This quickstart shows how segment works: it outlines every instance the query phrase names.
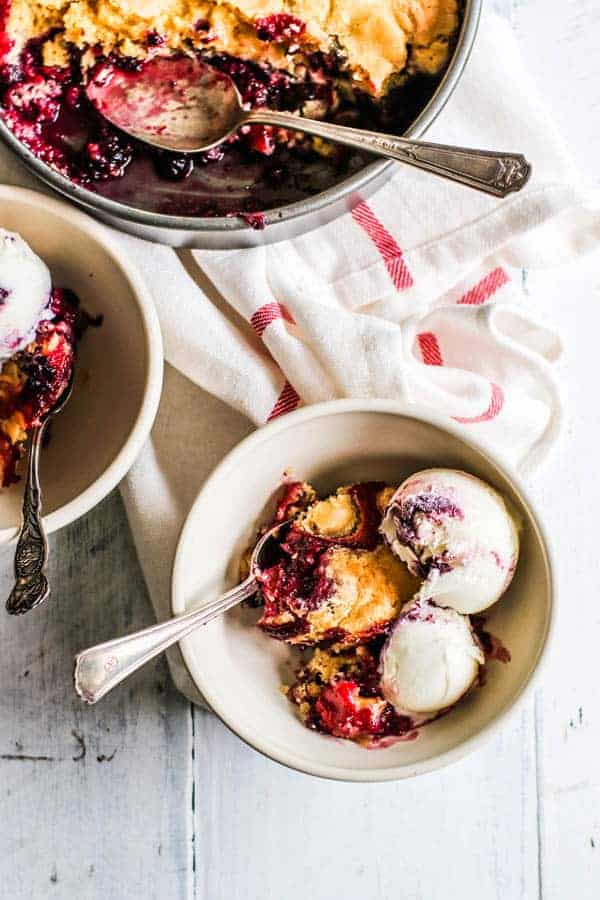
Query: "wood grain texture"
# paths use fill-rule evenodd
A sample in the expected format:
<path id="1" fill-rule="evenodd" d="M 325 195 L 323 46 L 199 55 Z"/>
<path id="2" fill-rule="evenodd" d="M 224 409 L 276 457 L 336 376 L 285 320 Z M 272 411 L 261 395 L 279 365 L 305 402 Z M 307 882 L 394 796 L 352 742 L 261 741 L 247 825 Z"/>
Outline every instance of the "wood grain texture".
<path id="1" fill-rule="evenodd" d="M 600 480 L 596 475 L 600 429 L 600 407 L 597 396 L 598 370 L 598 331 L 600 327 L 600 252 L 559 273 L 530 273 L 528 280 L 537 311 L 559 324 L 565 343 L 565 355 L 559 373 L 567 408 L 567 419 L 561 445 L 531 489 L 544 513 L 557 557 L 558 599 L 554 645 L 535 702 L 535 721 L 539 817 L 540 895 L 548 900 L 560 900 L 570 897 L 594 900 L 600 896 L 600 705 L 596 672 L 600 639 L 600 607 L 597 600 L 600 572 L 594 516 L 600 502 Z"/>
<path id="2" fill-rule="evenodd" d="M 503 735 L 483 751 L 445 771 L 411 781 L 382 785 L 349 785 L 315 779 L 277 766 L 245 746 L 212 716 L 197 712 L 196 780 L 199 796 L 206 801 L 197 808 L 196 833 L 203 835 L 202 865 L 197 869 L 196 896 L 213 900 L 280 900 L 286 898 L 376 900 L 465 897 L 491 898 L 533 898 L 537 892 L 537 854 L 535 829 L 531 828 L 536 812 L 535 766 L 530 709 L 523 709 Z M 236 860 L 227 866 L 222 860 Z"/>
<path id="3" fill-rule="evenodd" d="M 163 660 L 145 671 L 100 706 L 86 709 L 73 694 L 71 680 L 74 653 L 91 643 L 152 623 L 152 613 L 137 564 L 119 495 L 115 494 L 93 512 L 51 539 L 50 583 L 55 587 L 49 603 L 21 619 L 0 615 L 1 676 L 0 709 L 0 796 L 1 896 L 15 900 L 44 900 L 48 897 L 72 898 L 187 897 L 191 865 L 191 733 L 189 705 L 172 687 Z M 0 597 L 6 597 L 12 579 L 11 549 L 4 548 L 0 560 Z"/>

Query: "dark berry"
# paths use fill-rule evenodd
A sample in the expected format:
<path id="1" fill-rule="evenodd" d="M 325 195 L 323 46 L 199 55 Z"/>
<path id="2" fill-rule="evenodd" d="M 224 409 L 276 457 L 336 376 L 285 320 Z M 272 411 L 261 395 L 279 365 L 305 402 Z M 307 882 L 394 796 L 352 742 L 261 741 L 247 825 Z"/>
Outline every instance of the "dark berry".
<path id="1" fill-rule="evenodd" d="M 146 42 L 149 47 L 157 47 L 161 46 L 165 44 L 165 37 L 157 32 L 156 31 L 152 31 L 147 34 Z"/>
<path id="2" fill-rule="evenodd" d="M 194 163 L 193 158 L 189 155 L 179 155 L 167 152 L 159 151 L 154 156 L 154 165 L 158 175 L 163 178 L 174 181 L 184 180 L 190 176 L 194 167 Z"/>
<path id="3" fill-rule="evenodd" d="M 109 179 L 121 177 L 130 163 L 133 155 L 133 147 L 128 141 L 114 132 L 109 132 L 98 140 L 87 143 L 84 153 L 84 162 L 86 171 L 91 180 L 102 181 Z"/>

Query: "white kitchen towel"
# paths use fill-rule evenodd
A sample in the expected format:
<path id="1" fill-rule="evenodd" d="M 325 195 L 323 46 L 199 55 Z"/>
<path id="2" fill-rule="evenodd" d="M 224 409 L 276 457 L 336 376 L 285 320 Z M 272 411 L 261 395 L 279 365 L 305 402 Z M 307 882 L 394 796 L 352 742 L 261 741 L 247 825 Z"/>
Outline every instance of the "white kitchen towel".
<path id="1" fill-rule="evenodd" d="M 560 354 L 560 337 L 529 315 L 519 285 L 519 268 L 555 265 L 596 245 L 600 232 L 600 217 L 589 190 L 577 183 L 576 173 L 524 67 L 508 24 L 492 16 L 484 20 L 466 75 L 427 138 L 446 143 L 523 151 L 534 165 L 534 175 L 526 190 L 502 202 L 400 165 L 391 181 L 375 195 L 334 223 L 288 242 L 241 251 L 176 251 L 123 235 L 119 237 L 146 277 L 159 311 L 168 363 L 161 406 L 152 437 L 122 488 L 142 566 L 158 618 L 168 617 L 170 571 L 178 535 L 193 498 L 212 465 L 248 430 L 298 406 L 338 397 L 387 397 L 423 404 L 449 417 L 526 471 L 533 469 L 548 450 L 560 425 L 560 400 L 551 365 Z M 176 651 L 169 656 L 176 684 L 193 700 L 200 699 Z M 25 184 L 28 176 L 3 154 L 4 179 Z"/>

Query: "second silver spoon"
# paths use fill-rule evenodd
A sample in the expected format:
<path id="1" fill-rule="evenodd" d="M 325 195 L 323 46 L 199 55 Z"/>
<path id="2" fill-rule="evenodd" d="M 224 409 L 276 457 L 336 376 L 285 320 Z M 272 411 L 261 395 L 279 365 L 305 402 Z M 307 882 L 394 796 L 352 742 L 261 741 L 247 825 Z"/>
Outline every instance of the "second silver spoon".
<path id="1" fill-rule="evenodd" d="M 48 598 L 50 589 L 46 574 L 48 543 L 42 517 L 42 496 L 39 477 L 39 463 L 44 435 L 50 420 L 64 409 L 72 394 L 75 373 L 72 371 L 70 379 L 55 404 L 45 415 L 39 424 L 34 427 L 31 435 L 22 510 L 22 525 L 18 536 L 14 562 L 15 584 L 6 603 L 7 612 L 14 615 L 23 614 L 38 606 Z"/>

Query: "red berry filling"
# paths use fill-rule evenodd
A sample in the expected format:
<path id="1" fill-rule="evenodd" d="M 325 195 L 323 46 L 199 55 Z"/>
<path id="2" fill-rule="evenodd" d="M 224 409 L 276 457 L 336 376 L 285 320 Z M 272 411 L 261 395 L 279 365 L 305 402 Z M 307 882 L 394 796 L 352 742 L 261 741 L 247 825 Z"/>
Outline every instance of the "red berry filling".
<path id="1" fill-rule="evenodd" d="M 413 739 L 416 735 L 414 724 L 409 717 L 397 714 L 391 705 L 381 695 L 379 685 L 378 662 L 382 644 L 382 640 L 374 640 L 368 645 L 361 645 L 353 650 L 337 654 L 326 651 L 317 651 L 308 663 L 299 669 L 295 683 L 288 692 L 289 699 L 298 706 L 304 722 L 311 729 L 334 736 L 349 739 L 373 747 L 399 740 Z"/>
<path id="2" fill-rule="evenodd" d="M 26 348 L 4 363 L 0 377 L 0 485 L 4 487 L 18 480 L 16 467 L 23 454 L 25 433 L 30 431 L 56 403 L 70 380 L 74 364 L 76 344 L 89 324 L 99 324 L 99 320 L 91 320 L 79 307 L 79 300 L 72 291 L 61 289 L 53 289 L 49 306 L 52 316 L 40 322 L 34 339 Z"/>
<path id="3" fill-rule="evenodd" d="M 108 123 L 95 109 L 86 96 L 79 52 L 73 48 L 69 65 L 63 68 L 44 66 L 40 47 L 49 35 L 28 42 L 17 65 L 1 64 L 8 47 L 0 54 L 0 107 L 3 118 L 15 135 L 39 158 L 79 184 L 96 189 L 99 185 L 124 179 L 132 162 L 150 161 L 157 180 L 176 181 L 188 179 L 197 165 L 207 165 L 224 159 L 233 147 L 250 164 L 257 157 L 271 157 L 279 146 L 289 142 L 286 131 L 258 125 L 242 129 L 223 145 L 200 155 L 183 155 L 153 149 L 130 139 Z M 241 60 L 223 53 L 208 53 L 207 62 L 231 76 L 240 92 L 244 103 L 252 107 L 265 106 L 275 109 L 299 110 L 306 101 L 318 99 L 329 107 L 334 99 L 333 76 L 325 77 L 311 70 L 299 79 L 269 66 Z M 133 72 L 140 71 L 144 64 L 143 60 L 113 55 L 107 58 L 98 55 L 98 63 L 90 74 L 94 77 L 99 68 L 108 63 Z M 221 212 L 204 198 L 195 202 L 193 195 L 186 195 L 181 211 L 186 214 L 209 214 Z M 296 25 L 282 22 L 270 24 L 274 39 L 293 33 Z M 149 47 L 162 47 L 164 40 L 157 32 L 149 32 L 145 40 Z M 252 227 L 259 227 L 263 223 L 257 218 Z M 203 23 L 199 21 L 196 28 L 203 30 Z"/>
<path id="4" fill-rule="evenodd" d="M 59 31 L 30 40 L 16 62 L 7 58 L 14 46 L 5 29 L 11 0 L 0 0 L 0 114 L 13 133 L 33 154 L 71 180 L 106 197 L 158 213 L 193 216 L 244 215 L 251 226 L 260 229 L 265 223 L 259 212 L 305 198 L 323 190 L 365 165 L 369 158 L 340 147 L 329 147 L 326 153 L 309 138 L 296 132 L 257 126 L 244 129 L 221 146 L 193 157 L 156 151 L 127 138 L 106 123 L 88 101 L 83 87 L 89 73 L 81 69 L 81 52 L 72 46 L 69 64 L 61 68 L 43 65 L 43 45 Z M 264 63 L 249 62 L 212 49 L 216 38 L 207 19 L 199 18 L 194 25 L 199 56 L 232 76 L 246 104 L 288 110 L 353 125 L 401 132 L 419 113 L 437 86 L 436 79 L 411 79 L 408 84 L 379 103 L 357 89 L 346 69 L 345 60 L 336 53 L 298 51 L 305 33 L 303 21 L 282 12 L 257 18 L 254 23 L 256 33 L 263 41 L 279 44 L 284 52 L 298 59 L 294 75 Z M 145 61 L 116 55 L 103 56 L 98 48 L 87 49 L 86 58 L 95 52 L 99 64 L 108 62 L 138 72 Z M 168 41 L 159 30 L 150 29 L 145 36 L 148 58 L 164 53 Z M 178 181 L 186 181 L 184 190 L 179 188 Z"/>
<path id="5" fill-rule="evenodd" d="M 274 565 L 262 571 L 259 577 L 260 590 L 264 605 L 263 614 L 258 624 L 271 636 L 284 640 L 303 634 L 310 629 L 305 617 L 308 612 L 321 606 L 332 595 L 333 583 L 325 574 L 328 544 L 291 528 L 287 537 L 280 545 L 281 557 Z"/>
<path id="6" fill-rule="evenodd" d="M 294 16 L 289 14 L 281 13 L 257 18 L 253 21 L 258 35 L 261 40 L 278 42 L 287 42 L 292 41 L 302 35 L 305 30 L 305 25 L 301 20 Z"/>
<path id="7" fill-rule="evenodd" d="M 381 717 L 386 705 L 385 701 L 361 698 L 359 683 L 349 680 L 341 680 L 326 686 L 315 705 L 315 712 L 322 729 L 331 735 L 353 739 L 363 736 L 378 735 L 383 733 L 385 720 Z"/>

